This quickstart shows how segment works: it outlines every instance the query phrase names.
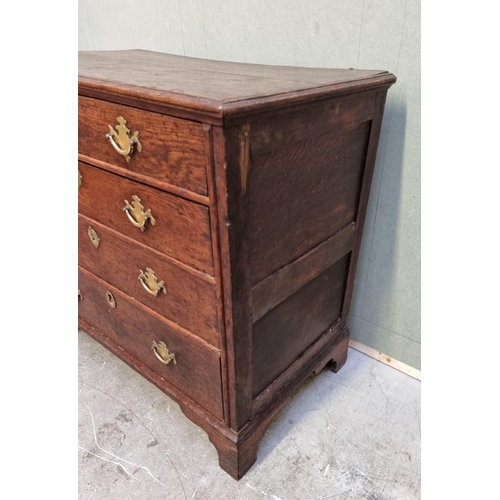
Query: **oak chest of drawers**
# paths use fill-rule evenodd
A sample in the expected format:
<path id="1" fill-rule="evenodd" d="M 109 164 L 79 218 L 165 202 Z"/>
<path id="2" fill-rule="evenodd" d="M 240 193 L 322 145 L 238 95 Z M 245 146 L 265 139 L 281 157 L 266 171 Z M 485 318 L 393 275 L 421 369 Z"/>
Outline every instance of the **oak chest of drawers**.
<path id="1" fill-rule="evenodd" d="M 346 324 L 387 90 L 396 78 L 386 71 L 315 69 L 251 65 L 195 59 L 144 51 L 80 52 L 79 77 L 79 326 L 179 403 L 186 416 L 203 428 L 218 451 L 220 467 L 239 480 L 255 461 L 258 444 L 272 418 L 280 411 L 296 388 L 308 376 L 329 364 L 337 372 L 346 360 L 349 333 Z"/>

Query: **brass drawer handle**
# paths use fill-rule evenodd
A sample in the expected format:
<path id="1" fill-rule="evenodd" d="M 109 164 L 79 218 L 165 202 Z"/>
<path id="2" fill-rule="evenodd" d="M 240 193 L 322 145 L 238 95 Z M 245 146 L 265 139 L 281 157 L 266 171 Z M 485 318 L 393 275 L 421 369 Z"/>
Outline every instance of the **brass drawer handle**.
<path id="1" fill-rule="evenodd" d="M 109 129 L 109 132 L 106 137 L 113 147 L 120 155 L 124 156 L 127 162 L 129 163 L 135 148 L 140 153 L 142 150 L 142 146 L 139 140 L 139 131 L 135 131 L 131 137 L 129 136 L 130 130 L 126 125 L 126 121 L 122 116 L 118 116 L 117 119 L 118 125 L 115 126 L 115 130 L 111 125 L 108 125 Z"/>
<path id="2" fill-rule="evenodd" d="M 169 351 L 165 343 L 161 341 L 157 343 L 153 340 L 152 349 L 155 355 L 160 362 L 167 365 L 172 361 L 177 366 L 177 362 L 174 354 Z"/>
<path id="3" fill-rule="evenodd" d="M 139 228 L 143 231 L 145 231 L 147 222 L 154 226 L 155 224 L 155 220 L 151 212 L 151 208 L 144 211 L 144 207 L 141 203 L 141 199 L 136 195 L 132 195 L 133 202 L 129 204 L 128 200 L 124 200 L 125 202 L 125 207 L 123 208 L 129 220 L 134 226 Z"/>
<path id="4" fill-rule="evenodd" d="M 141 269 L 138 279 L 140 280 L 143 287 L 147 292 L 155 297 L 157 297 L 161 290 L 164 294 L 168 293 L 164 285 L 164 281 L 159 281 L 154 271 L 150 268 L 146 268 L 145 274 Z"/>
<path id="5" fill-rule="evenodd" d="M 83 295 L 80 289 L 78 289 L 78 301 L 83 301 L 84 299 Z"/>
<path id="6" fill-rule="evenodd" d="M 79 171 L 78 172 L 78 186 L 79 190 L 82 184 L 82 180 L 83 178 Z"/>

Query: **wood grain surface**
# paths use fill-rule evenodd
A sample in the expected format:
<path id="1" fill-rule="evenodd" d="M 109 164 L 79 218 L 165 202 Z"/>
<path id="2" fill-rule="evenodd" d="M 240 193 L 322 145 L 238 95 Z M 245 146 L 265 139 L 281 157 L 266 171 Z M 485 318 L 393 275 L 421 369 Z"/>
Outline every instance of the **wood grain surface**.
<path id="1" fill-rule="evenodd" d="M 209 216 L 208 208 L 136 182 L 89 165 L 79 162 L 78 168 L 82 178 L 82 184 L 79 190 L 79 212 L 84 215 L 126 235 L 171 257 L 213 276 L 213 262 Z M 154 226 L 148 223 L 146 231 L 142 231 L 131 223 L 123 209 L 126 200 L 132 203 L 132 195 L 137 195 L 145 209 L 150 209 L 156 222 Z"/>
<path id="2" fill-rule="evenodd" d="M 221 127 L 214 127 L 214 152 L 220 234 L 222 282 L 224 293 L 224 311 L 228 376 L 231 381 L 228 395 L 230 403 L 230 427 L 237 431 L 250 419 L 252 402 L 251 387 L 251 324 L 251 290 L 249 276 L 249 241 L 247 237 L 248 222 L 247 181 L 249 162 L 249 126 L 233 127 L 225 132 Z"/>
<path id="3" fill-rule="evenodd" d="M 303 379 L 330 363 L 337 372 L 346 360 L 349 334 L 345 321 L 351 297 L 387 89 L 396 81 L 387 71 L 341 70 L 250 65 L 196 59 L 144 51 L 111 51 L 80 54 L 79 74 L 81 186 L 79 190 L 80 232 L 80 288 L 85 299 L 79 302 L 80 321 L 90 333 L 178 402 L 185 414 L 205 430 L 218 450 L 220 466 L 238 480 L 256 460 L 258 443 L 273 417 L 281 410 Z M 118 115 L 124 116 L 131 131 L 138 130 L 144 150 L 127 165 L 103 138 Z M 142 232 L 131 224 L 122 209 L 134 194 L 140 197 L 145 208 L 151 209 L 157 223 Z M 147 294 L 138 281 L 138 271 L 150 266 L 165 283 L 168 293 L 155 298 Z M 151 350 L 151 342 L 163 340 L 176 355 L 179 364 L 166 366 L 158 361 Z M 96 251 L 86 233 L 90 224 L 102 240 Z M 117 309 L 111 309 L 104 298 L 107 289 L 116 297 Z"/>
<path id="4" fill-rule="evenodd" d="M 215 346 L 219 347 L 217 308 L 214 284 L 207 281 L 177 266 L 163 255 L 86 217 L 79 215 L 78 236 L 78 249 L 80 265 L 155 311 L 192 332 Z M 138 278 L 141 270 L 145 271 L 148 267 L 153 269 L 158 279 L 163 281 L 167 293 L 160 293 L 155 297 L 145 290 Z M 100 246 L 96 249 L 88 236 L 89 226 L 96 231 L 100 239 Z"/>
<path id="5" fill-rule="evenodd" d="M 201 343 L 195 341 L 177 331 L 150 310 L 145 309 L 119 290 L 80 267 L 79 272 L 79 287 L 84 299 L 79 302 L 79 316 L 86 322 L 95 327 L 123 349 L 215 416 L 223 419 L 220 368 L 220 358 L 218 350 L 203 347 Z M 159 361 L 152 350 L 153 341 L 157 342 L 164 341 L 170 352 L 175 353 L 177 364 L 165 365 Z M 106 291 L 111 291 L 116 301 L 116 308 L 111 308 L 106 301 Z"/>
<path id="6" fill-rule="evenodd" d="M 357 265 L 361 244 L 368 203 L 372 182 L 375 165 L 377 149 L 381 130 L 387 92 L 381 92 L 377 94 L 375 106 L 376 113 L 374 119 L 370 124 L 370 132 L 366 155 L 364 173 L 361 181 L 356 223 L 356 229 L 351 260 L 350 265 L 347 284 L 342 313 L 342 325 L 346 325 L 348 313 L 349 313 L 352 296 Z"/>
<path id="7" fill-rule="evenodd" d="M 328 350 L 328 346 L 335 342 L 341 342 L 346 335 L 345 343 L 347 344 L 348 337 L 348 331 L 346 327 L 342 328 L 338 320 L 332 325 L 279 376 L 263 391 L 254 399 L 252 413 L 255 414 L 259 412 L 261 408 L 267 405 L 286 387 L 294 384 L 299 373 L 301 373 L 306 365 L 310 364 L 311 360 Z M 345 347 L 345 355 L 336 356 L 336 359 L 325 356 L 322 357 L 322 364 L 316 367 L 316 373 L 324 368 L 326 364 L 334 359 L 336 363 L 336 368 L 341 368 L 346 359 L 347 353 L 347 345 Z"/>
<path id="8" fill-rule="evenodd" d="M 250 260 L 252 286 L 255 285 L 355 220 L 357 212 L 361 180 L 363 173 L 370 123 L 363 123 L 353 130 L 347 129 L 339 133 L 322 135 L 316 138 L 293 143 L 287 147 L 253 158 L 250 165 L 248 184 Z"/>
<path id="9" fill-rule="evenodd" d="M 267 278 L 252 289 L 252 304 L 253 308 L 252 319 L 255 323 L 270 310 L 279 304 L 301 288 L 349 252 L 352 248 L 355 229 L 355 223 L 351 224 L 323 242 L 319 245 Z"/>
<path id="10" fill-rule="evenodd" d="M 253 325 L 252 352 L 252 393 L 254 399 L 289 366 L 340 317 L 347 276 L 349 257 L 345 256 L 336 263 L 268 313 Z"/>
<path id="11" fill-rule="evenodd" d="M 116 165 L 124 170 L 151 177 L 202 195 L 207 195 L 207 187 L 203 133 L 201 124 L 95 99 L 79 96 L 78 103 L 78 149 L 79 153 L 98 160 Z M 124 117 L 131 135 L 138 130 L 142 152 L 134 151 L 129 162 L 112 147 L 106 136 L 109 132 L 109 126 L 116 127 L 118 115 Z"/>
<path id="12" fill-rule="evenodd" d="M 118 51 L 79 52 L 79 93 L 83 95 L 104 96 L 112 100 L 117 98 L 131 102 L 142 102 L 143 106 L 167 109 L 174 114 L 186 109 L 197 111 L 202 119 L 254 112 L 264 109 L 270 109 L 322 98 L 326 96 L 347 94 L 377 88 L 387 88 L 395 82 L 395 77 L 387 71 L 305 68 L 235 63 L 192 58 L 148 51 L 128 50 Z"/>
<path id="13" fill-rule="evenodd" d="M 220 345 L 224 347 L 227 345 L 224 303 L 223 274 L 221 246 L 219 236 L 221 232 L 221 222 L 218 217 L 222 207 L 218 206 L 217 183 L 215 165 L 215 152 L 214 127 L 204 123 L 205 144 L 207 172 L 207 181 L 210 204 L 210 217 L 212 240 L 212 248 L 214 257 L 215 283 Z M 223 395 L 223 403 L 225 423 L 229 426 L 231 419 L 229 389 L 231 385 L 229 377 L 227 348 L 221 350 L 221 374 L 223 387 L 222 391 Z"/>
<path id="14" fill-rule="evenodd" d="M 318 104 L 280 114 L 274 113 L 266 118 L 256 121 L 252 124 L 250 137 L 251 147 L 251 156 L 254 157 L 293 145 L 296 143 L 328 134 L 341 134 L 356 128 L 362 123 L 372 120 L 375 110 L 376 93 L 368 93 L 356 98 L 347 99 L 333 98 Z"/>

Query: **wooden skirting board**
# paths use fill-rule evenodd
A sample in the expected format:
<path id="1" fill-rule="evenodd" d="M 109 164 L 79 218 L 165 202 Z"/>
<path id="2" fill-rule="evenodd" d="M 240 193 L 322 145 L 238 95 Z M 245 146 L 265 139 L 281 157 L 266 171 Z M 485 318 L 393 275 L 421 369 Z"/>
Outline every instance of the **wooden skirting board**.
<path id="1" fill-rule="evenodd" d="M 404 363 L 394 359 L 387 355 L 382 353 L 379 351 L 355 340 L 350 339 L 349 346 L 353 348 L 398 370 L 418 380 L 421 380 L 421 371 L 408 365 Z"/>

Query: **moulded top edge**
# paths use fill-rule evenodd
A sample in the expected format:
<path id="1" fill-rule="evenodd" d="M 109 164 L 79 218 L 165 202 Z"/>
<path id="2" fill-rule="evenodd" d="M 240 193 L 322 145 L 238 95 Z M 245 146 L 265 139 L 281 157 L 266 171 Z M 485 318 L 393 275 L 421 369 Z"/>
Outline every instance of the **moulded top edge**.
<path id="1" fill-rule="evenodd" d="M 368 70 L 313 68 L 263 65 L 207 60 L 140 50 L 79 52 L 79 89 L 83 94 L 87 90 L 105 93 L 127 95 L 169 105 L 197 110 L 204 114 L 215 116 L 244 112 L 267 106 L 281 105 L 292 102 L 392 85 L 396 80 L 395 76 L 386 71 Z"/>

